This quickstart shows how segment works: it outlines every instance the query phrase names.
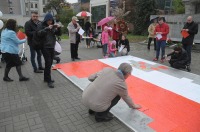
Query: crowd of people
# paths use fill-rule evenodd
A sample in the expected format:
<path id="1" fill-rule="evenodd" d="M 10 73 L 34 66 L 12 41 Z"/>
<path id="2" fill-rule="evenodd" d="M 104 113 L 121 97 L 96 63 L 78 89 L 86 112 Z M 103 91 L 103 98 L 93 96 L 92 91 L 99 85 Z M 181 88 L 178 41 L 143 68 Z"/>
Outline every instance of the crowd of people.
<path id="1" fill-rule="evenodd" d="M 55 23 L 54 17 L 49 13 L 46 14 L 43 21 L 38 21 L 38 12 L 32 12 L 30 20 L 25 23 L 25 34 L 28 37 L 20 40 L 17 36 L 17 24 L 16 20 L 10 19 L 6 22 L 5 26 L 1 34 L 1 54 L 2 52 L 6 63 L 3 80 L 7 82 L 14 81 L 9 77 L 9 73 L 12 67 L 16 67 L 17 72 L 19 76 L 19 81 L 27 81 L 30 79 L 22 74 L 21 65 L 22 64 L 19 55 L 19 45 L 28 41 L 30 52 L 30 58 L 34 74 L 35 73 L 44 73 L 44 80 L 49 88 L 54 88 L 54 81 L 51 76 L 51 68 L 53 61 L 55 58 L 55 52 L 56 36 L 61 36 L 61 25 Z M 116 105 L 121 98 L 127 103 L 130 108 L 137 109 L 141 108 L 141 106 L 134 103 L 128 95 L 127 88 L 125 80 L 131 75 L 132 70 L 132 66 L 126 63 L 122 63 L 117 70 L 112 68 L 106 68 L 99 72 L 92 75 L 88 78 L 91 83 L 84 91 L 82 96 L 83 102 L 89 109 L 89 114 L 94 114 L 97 122 L 108 121 L 112 120 L 113 116 L 109 112 L 112 107 Z M 168 60 L 171 67 L 179 69 L 186 69 L 190 72 L 191 54 L 191 50 L 195 34 L 198 34 L 198 24 L 194 22 L 191 16 L 189 16 L 186 23 L 180 32 L 184 31 L 188 32 L 188 36 L 182 39 L 182 46 L 176 46 L 172 52 L 166 55 L 165 50 L 167 36 L 170 30 L 168 25 L 162 17 L 155 19 L 148 29 L 149 33 L 149 39 L 147 49 L 150 50 L 151 41 L 154 40 L 154 50 L 156 50 L 156 56 L 152 61 L 158 61 L 159 57 L 162 63 L 166 60 Z M 102 33 L 101 37 L 102 49 L 102 55 L 104 58 L 128 55 L 130 48 L 129 41 L 124 34 L 121 34 L 118 29 L 118 25 L 114 23 L 112 28 L 106 25 L 102 26 Z M 78 22 L 78 17 L 73 16 L 71 21 L 68 25 L 67 28 L 69 32 L 71 57 L 71 61 L 80 60 L 78 53 L 78 48 L 81 41 L 81 35 L 78 33 L 81 28 Z M 94 37 L 94 31 L 89 22 L 86 22 L 85 29 L 87 36 Z M 87 48 L 89 48 L 91 40 L 90 39 L 86 39 Z M 42 55 L 44 58 L 44 62 L 45 66 L 42 65 Z M 37 54 L 37 64 L 35 60 Z M 170 60 L 167 58 L 171 56 Z M 161 56 L 159 55 L 161 50 Z"/>

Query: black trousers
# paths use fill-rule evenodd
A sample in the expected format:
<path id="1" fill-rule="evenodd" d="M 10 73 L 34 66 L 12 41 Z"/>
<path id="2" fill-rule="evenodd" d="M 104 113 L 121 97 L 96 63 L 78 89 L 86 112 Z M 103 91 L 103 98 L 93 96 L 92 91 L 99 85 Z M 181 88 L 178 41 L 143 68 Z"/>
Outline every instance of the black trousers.
<path id="1" fill-rule="evenodd" d="M 76 44 L 72 43 L 70 43 L 71 59 L 72 58 L 73 59 L 78 58 L 78 50 L 79 42 L 76 42 Z"/>
<path id="2" fill-rule="evenodd" d="M 51 67 L 53 62 L 54 54 L 54 48 L 44 48 L 41 50 L 45 61 L 44 77 L 44 81 L 49 82 L 51 82 L 52 78 L 51 80 Z"/>
<path id="3" fill-rule="evenodd" d="M 95 115 L 96 118 L 101 118 L 106 117 L 109 112 L 111 108 L 117 104 L 121 97 L 119 95 L 117 96 L 111 101 L 111 105 L 110 106 L 106 111 L 102 112 L 96 112 Z"/>
<path id="4" fill-rule="evenodd" d="M 154 50 L 156 50 L 156 38 L 149 38 L 148 43 L 148 49 L 150 49 L 150 45 L 153 39 L 154 43 Z"/>

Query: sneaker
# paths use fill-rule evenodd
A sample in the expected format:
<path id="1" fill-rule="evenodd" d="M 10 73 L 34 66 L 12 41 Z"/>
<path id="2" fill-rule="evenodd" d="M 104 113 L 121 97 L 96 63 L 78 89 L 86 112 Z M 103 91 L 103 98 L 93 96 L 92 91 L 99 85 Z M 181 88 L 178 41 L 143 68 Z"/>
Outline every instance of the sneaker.
<path id="1" fill-rule="evenodd" d="M 154 58 L 153 61 L 158 61 L 158 59 L 156 58 Z"/>
<path id="2" fill-rule="evenodd" d="M 98 122 L 107 122 L 113 119 L 113 117 L 105 116 L 107 117 L 96 117 L 95 115 L 95 120 Z"/>
<path id="3" fill-rule="evenodd" d="M 54 86 L 53 82 L 48 82 L 48 87 L 50 88 L 54 88 Z"/>
<path id="4" fill-rule="evenodd" d="M 34 73 L 43 73 L 43 71 L 41 70 L 34 70 Z"/>
<path id="5" fill-rule="evenodd" d="M 26 77 L 23 77 L 18 80 L 20 81 L 28 81 L 30 79 Z"/>
<path id="6" fill-rule="evenodd" d="M 82 58 L 77 57 L 74 59 L 80 60 Z"/>
<path id="7" fill-rule="evenodd" d="M 186 69 L 189 73 L 191 70 L 191 69 L 189 65 L 186 65 Z"/>
<path id="8" fill-rule="evenodd" d="M 57 65 L 59 63 L 60 63 L 60 58 L 56 60 Z"/>
<path id="9" fill-rule="evenodd" d="M 160 59 L 162 60 L 159 62 L 164 63 L 164 59 Z"/>

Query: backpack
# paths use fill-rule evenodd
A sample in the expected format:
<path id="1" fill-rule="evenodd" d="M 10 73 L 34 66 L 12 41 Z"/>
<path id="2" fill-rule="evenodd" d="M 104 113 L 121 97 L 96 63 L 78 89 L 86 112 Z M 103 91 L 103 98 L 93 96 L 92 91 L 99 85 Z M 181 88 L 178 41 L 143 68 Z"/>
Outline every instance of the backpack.
<path id="1" fill-rule="evenodd" d="M 38 34 L 38 31 L 36 31 L 33 33 L 32 42 L 32 46 L 35 50 L 42 49 L 44 44 L 44 37 L 40 37 Z"/>

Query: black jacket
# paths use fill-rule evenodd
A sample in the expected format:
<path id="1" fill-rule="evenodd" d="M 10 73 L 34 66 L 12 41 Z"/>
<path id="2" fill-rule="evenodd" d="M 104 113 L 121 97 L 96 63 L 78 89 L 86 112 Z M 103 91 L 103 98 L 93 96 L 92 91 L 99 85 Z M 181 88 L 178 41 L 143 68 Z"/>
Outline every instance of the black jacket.
<path id="1" fill-rule="evenodd" d="M 47 14 L 44 19 L 44 20 L 38 27 L 38 36 L 43 38 L 43 48 L 54 48 L 55 46 L 56 39 L 56 35 L 60 36 L 61 34 L 61 28 L 55 28 L 55 27 L 51 29 L 48 28 L 47 22 L 49 19 L 53 19 L 54 18 L 50 15 L 52 14 Z"/>
<path id="2" fill-rule="evenodd" d="M 199 33 L 198 32 L 198 24 L 193 21 L 194 22 L 188 23 L 186 23 L 183 28 L 184 29 L 189 29 L 188 34 L 189 32 L 189 36 L 185 38 L 182 39 L 182 44 L 187 45 L 192 45 L 193 43 L 195 34 Z"/>
<path id="3" fill-rule="evenodd" d="M 127 48 L 128 53 L 130 51 L 130 47 L 128 39 L 124 39 L 126 40 L 120 40 L 119 45 L 119 46 L 124 45 L 126 46 L 123 48 Z"/>
<path id="4" fill-rule="evenodd" d="M 38 20 L 37 24 L 32 21 L 32 19 L 30 19 L 30 20 L 26 22 L 24 28 L 25 26 L 25 34 L 27 35 L 28 39 L 28 45 L 31 45 L 32 44 L 32 40 L 34 32 L 37 30 L 37 26 L 42 23 L 39 21 Z"/>
<path id="5" fill-rule="evenodd" d="M 171 61 L 175 62 L 179 62 L 179 63 L 184 65 L 187 64 L 188 60 L 188 56 L 186 51 L 182 48 L 182 51 L 179 53 L 175 53 L 175 51 L 171 52 L 173 53 L 167 54 L 167 56 L 171 56 L 170 62 Z"/>

